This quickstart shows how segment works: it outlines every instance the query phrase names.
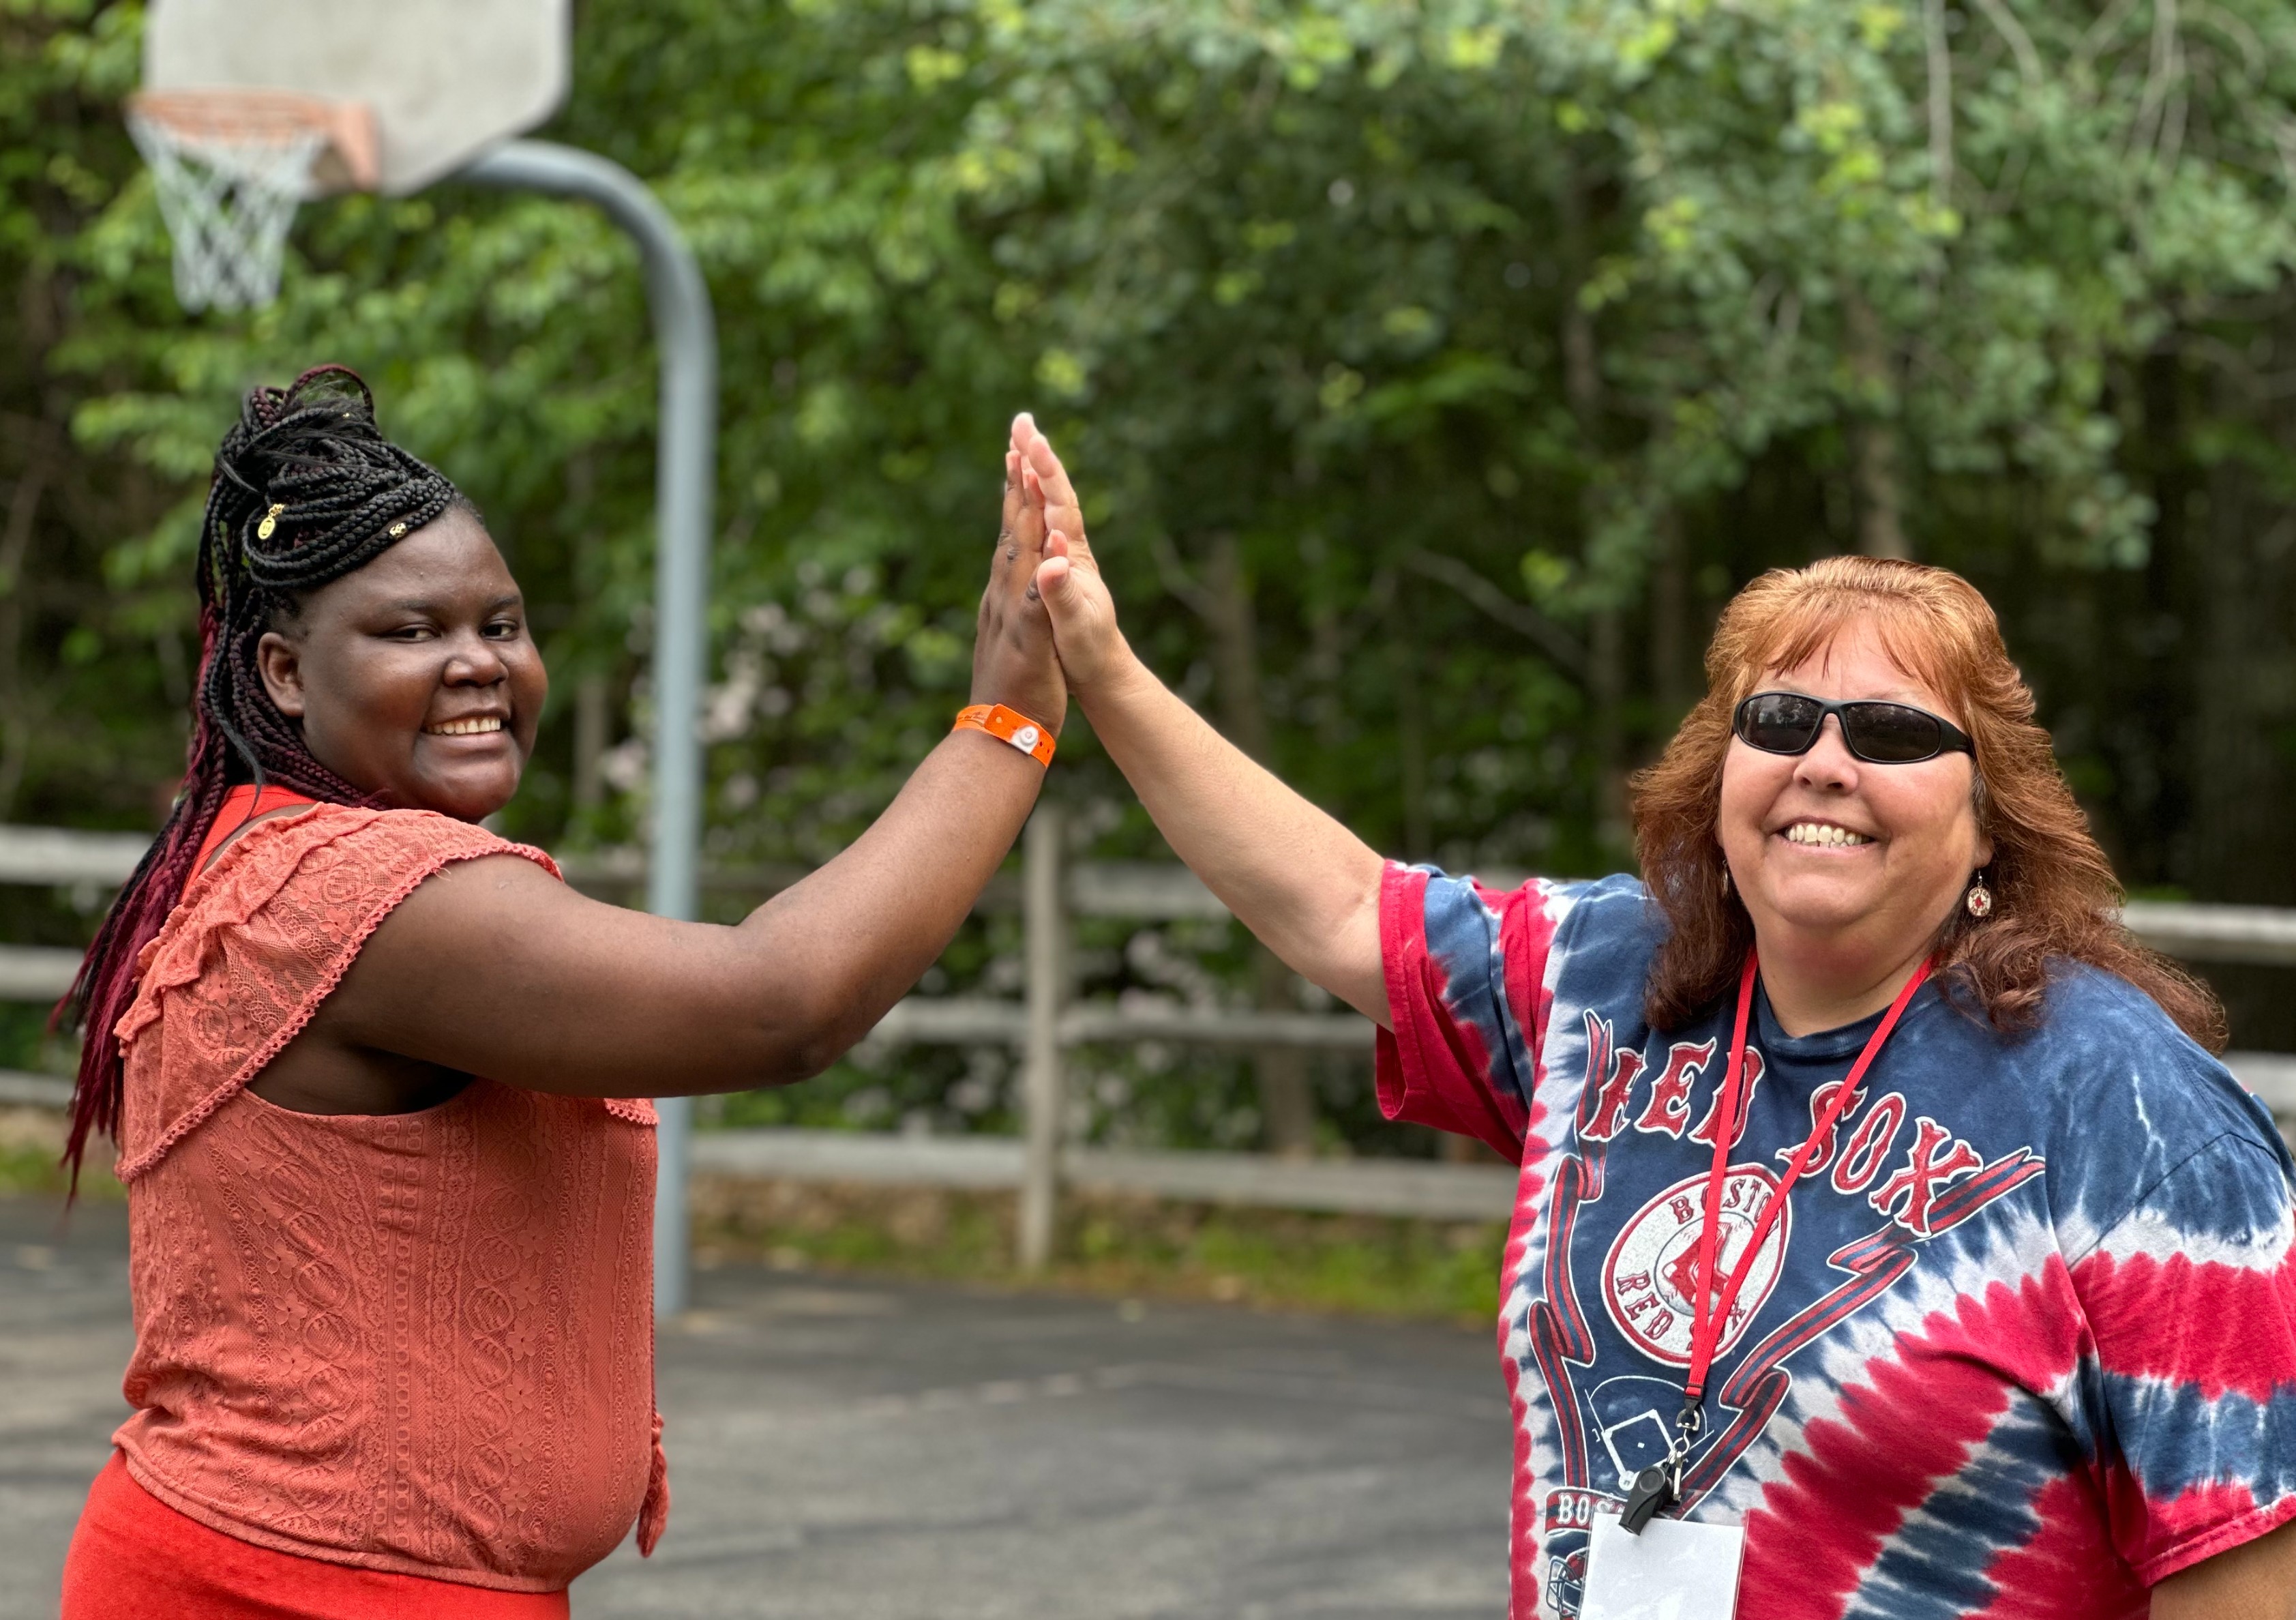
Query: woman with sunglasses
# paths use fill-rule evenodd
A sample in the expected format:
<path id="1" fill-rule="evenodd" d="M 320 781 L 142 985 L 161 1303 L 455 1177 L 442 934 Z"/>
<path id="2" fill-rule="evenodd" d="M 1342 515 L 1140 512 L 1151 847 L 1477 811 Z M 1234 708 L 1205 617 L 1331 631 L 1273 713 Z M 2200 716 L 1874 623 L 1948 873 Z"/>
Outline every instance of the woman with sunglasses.
<path id="1" fill-rule="evenodd" d="M 1502 1284 L 1500 1347 L 1513 1412 L 1513 1616 L 2265 1616 L 2296 1613 L 2296 1234 L 2289 1159 L 2267 1114 L 2217 1062 L 2223 1016 L 2209 992 L 2120 925 L 2117 890 L 1981 596 L 1952 573 L 1899 562 L 1841 557 L 1756 580 L 1727 608 L 1707 655 L 1709 690 L 1632 792 L 1642 876 L 1496 889 L 1388 862 L 1218 736 L 1132 654 L 1085 540 L 1075 496 L 1048 443 L 1021 429 L 1029 493 L 1053 530 L 1037 577 L 1071 693 L 1178 854 L 1287 963 L 1377 1022 L 1379 1100 L 1389 1115 L 1480 1138 L 1522 1166 Z"/>

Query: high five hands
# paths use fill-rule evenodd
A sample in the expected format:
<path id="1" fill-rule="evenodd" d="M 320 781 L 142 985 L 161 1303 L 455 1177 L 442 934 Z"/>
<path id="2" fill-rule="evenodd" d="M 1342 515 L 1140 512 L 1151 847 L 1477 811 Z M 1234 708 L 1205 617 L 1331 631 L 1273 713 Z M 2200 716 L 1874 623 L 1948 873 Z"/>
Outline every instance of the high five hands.
<path id="1" fill-rule="evenodd" d="M 1082 699 L 1123 671 L 1132 660 L 1131 651 L 1117 625 L 1114 604 L 1086 539 L 1078 498 L 1057 454 L 1029 414 L 1014 418 L 1006 465 L 1020 475 L 1021 530 L 1036 539 L 1042 558 L 1036 563 L 1029 594 L 1041 600 L 1048 615 L 1051 636 L 1069 691 Z"/>
<path id="2" fill-rule="evenodd" d="M 1048 555 L 1045 502 L 1040 495 L 1032 501 L 1024 491 L 1029 471 L 1020 436 L 1034 427 L 1026 415 L 1014 419 L 1013 447 L 1007 450 L 1002 516 L 989 580 L 980 600 L 975 639 L 971 703 L 1006 705 L 1057 736 L 1064 720 L 1068 691 L 1053 653 L 1053 628 L 1039 596 L 1038 579 Z"/>
<path id="3" fill-rule="evenodd" d="M 1384 1025 L 1391 1027 L 1379 934 L 1381 858 L 1347 829 L 1227 742 L 1158 679 L 1135 654 L 1118 626 L 1113 600 L 1090 549 L 1076 491 L 1052 446 L 1025 413 L 1015 419 L 1007 465 L 1018 473 L 1020 511 L 1012 526 L 1039 554 L 1027 593 L 1040 602 L 1068 691 L 1085 710 L 1099 743 L 1127 778 L 1176 854 L 1286 964 Z"/>

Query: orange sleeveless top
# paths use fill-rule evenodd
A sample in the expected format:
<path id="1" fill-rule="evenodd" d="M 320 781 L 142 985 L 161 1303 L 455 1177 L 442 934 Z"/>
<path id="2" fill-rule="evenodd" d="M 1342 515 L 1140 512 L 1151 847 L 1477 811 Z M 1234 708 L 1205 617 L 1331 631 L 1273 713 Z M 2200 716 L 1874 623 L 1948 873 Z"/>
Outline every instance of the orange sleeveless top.
<path id="1" fill-rule="evenodd" d="M 244 1088 L 309 1020 L 376 925 L 424 879 L 453 862 L 507 852 L 557 871 L 547 856 L 434 812 L 320 807 L 255 825 L 199 875 L 141 960 L 138 997 L 116 1026 L 126 1068 L 119 1173 L 128 1192 L 135 1347 L 123 1390 L 135 1412 L 113 1436 L 134 1478 L 169 1508 L 240 1540 L 316 1559 L 515 1591 L 555 1591 L 606 1555 L 636 1523 L 649 1553 L 667 1520 L 668 1492 L 652 1394 L 651 1228 L 656 1149 L 650 1102 L 560 1098 L 475 1079 L 452 1101 L 406 1115 L 316 1115 L 280 1108 Z"/>

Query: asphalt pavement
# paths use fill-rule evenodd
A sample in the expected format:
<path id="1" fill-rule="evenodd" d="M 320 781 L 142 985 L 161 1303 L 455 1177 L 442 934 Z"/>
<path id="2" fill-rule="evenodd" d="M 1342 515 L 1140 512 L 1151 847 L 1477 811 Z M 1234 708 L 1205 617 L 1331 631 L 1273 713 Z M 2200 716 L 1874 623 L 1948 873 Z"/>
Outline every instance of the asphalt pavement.
<path id="1" fill-rule="evenodd" d="M 1483 1331 L 825 1278 L 730 1266 L 696 1278 L 696 1311 L 660 1336 L 661 1384 L 675 1499 L 670 1531 L 651 1560 L 627 1545 L 574 1586 L 579 1620 L 665 1616 L 801 1620 L 1042 1620 L 1497 1616 L 1504 1614 L 1508 1445 L 1505 1410 L 1490 1336 Z M 52 1201 L 0 1198 L 0 1620 L 50 1620 L 71 1522 L 122 1412 L 119 1377 L 129 1348 L 123 1211 L 85 1205 L 61 1228 Z"/>

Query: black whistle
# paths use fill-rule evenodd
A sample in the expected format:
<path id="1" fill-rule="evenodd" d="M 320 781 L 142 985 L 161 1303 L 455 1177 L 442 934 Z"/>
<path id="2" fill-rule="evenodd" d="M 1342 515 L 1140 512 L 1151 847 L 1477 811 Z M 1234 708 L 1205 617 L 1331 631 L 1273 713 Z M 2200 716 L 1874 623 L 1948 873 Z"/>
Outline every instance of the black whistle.
<path id="1" fill-rule="evenodd" d="M 1661 1509 L 1672 1505 L 1676 1499 L 1669 1474 L 1662 1466 L 1654 1465 L 1642 1470 L 1633 1482 L 1622 1515 L 1622 1527 L 1630 1534 L 1639 1535 L 1646 1525 Z"/>

